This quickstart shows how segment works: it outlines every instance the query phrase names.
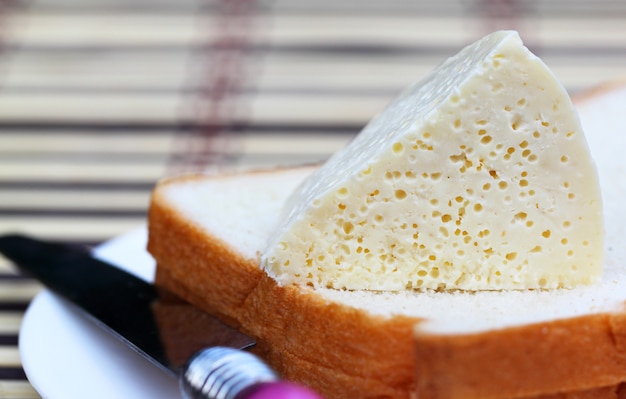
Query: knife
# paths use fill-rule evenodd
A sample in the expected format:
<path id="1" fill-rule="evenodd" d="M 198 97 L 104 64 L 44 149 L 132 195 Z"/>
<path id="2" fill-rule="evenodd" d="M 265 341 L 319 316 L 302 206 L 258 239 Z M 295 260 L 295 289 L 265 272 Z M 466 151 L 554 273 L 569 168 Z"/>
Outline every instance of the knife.
<path id="1" fill-rule="evenodd" d="M 41 241 L 27 236 L 13 234 L 0 236 L 0 252 L 26 274 L 33 276 L 53 292 L 64 298 L 77 307 L 90 319 L 170 375 L 178 379 L 182 396 L 187 399 L 323 399 L 319 395 L 302 386 L 290 382 L 280 381 L 275 372 L 256 356 L 244 350 L 252 347 L 255 343 L 253 339 L 177 297 L 117 267 L 95 258 L 83 248 Z"/>

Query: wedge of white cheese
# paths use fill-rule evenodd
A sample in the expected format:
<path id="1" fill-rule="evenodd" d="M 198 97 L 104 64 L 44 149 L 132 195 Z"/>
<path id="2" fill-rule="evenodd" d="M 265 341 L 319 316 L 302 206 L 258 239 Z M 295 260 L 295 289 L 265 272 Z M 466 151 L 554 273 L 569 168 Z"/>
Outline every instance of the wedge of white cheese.
<path id="1" fill-rule="evenodd" d="M 515 31 L 501 31 L 490 34 L 449 59 L 420 82 L 409 87 L 379 115 L 375 117 L 353 141 L 336 154 L 294 192 L 262 258 L 262 267 L 281 284 L 298 284 L 345 289 L 394 290 L 416 289 L 463 290 L 549 289 L 596 283 L 601 276 L 604 249 L 601 199 L 597 175 L 581 126 L 568 94 L 545 64 L 526 48 Z"/>

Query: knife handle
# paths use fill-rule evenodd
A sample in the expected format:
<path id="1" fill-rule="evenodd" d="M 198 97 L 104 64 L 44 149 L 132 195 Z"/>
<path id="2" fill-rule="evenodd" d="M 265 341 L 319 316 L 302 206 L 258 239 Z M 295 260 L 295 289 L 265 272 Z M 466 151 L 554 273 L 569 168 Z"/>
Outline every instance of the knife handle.
<path id="1" fill-rule="evenodd" d="M 224 347 L 215 347 L 198 351 L 181 371 L 180 380 L 181 391 L 185 399 L 323 399 L 322 397 L 304 387 L 284 381 L 279 381 L 276 373 L 257 357 L 251 353 Z"/>

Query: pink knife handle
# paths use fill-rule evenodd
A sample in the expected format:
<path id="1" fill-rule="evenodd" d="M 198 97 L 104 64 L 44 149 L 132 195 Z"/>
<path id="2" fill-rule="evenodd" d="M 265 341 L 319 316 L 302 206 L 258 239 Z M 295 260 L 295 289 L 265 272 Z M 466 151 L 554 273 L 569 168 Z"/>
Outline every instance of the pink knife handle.
<path id="1" fill-rule="evenodd" d="M 292 383 L 284 381 L 277 382 L 271 382 L 258 384 L 249 388 L 237 395 L 235 399 L 323 399 L 322 397 L 310 390 L 302 386 Z"/>

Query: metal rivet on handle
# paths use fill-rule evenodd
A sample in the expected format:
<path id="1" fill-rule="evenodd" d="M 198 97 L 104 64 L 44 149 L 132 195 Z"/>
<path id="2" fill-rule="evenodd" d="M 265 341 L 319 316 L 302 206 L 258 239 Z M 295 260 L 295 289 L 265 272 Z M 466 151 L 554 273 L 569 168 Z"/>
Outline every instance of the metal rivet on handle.
<path id="1" fill-rule="evenodd" d="M 244 389 L 258 383 L 275 381 L 279 378 L 267 365 L 251 353 L 224 347 L 216 347 L 203 350 L 194 355 L 189 361 L 181 376 L 181 389 L 186 399 L 208 398 L 213 399 L 233 399 Z"/>

